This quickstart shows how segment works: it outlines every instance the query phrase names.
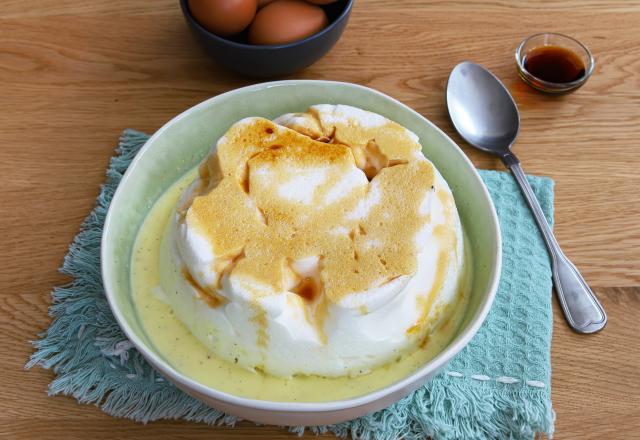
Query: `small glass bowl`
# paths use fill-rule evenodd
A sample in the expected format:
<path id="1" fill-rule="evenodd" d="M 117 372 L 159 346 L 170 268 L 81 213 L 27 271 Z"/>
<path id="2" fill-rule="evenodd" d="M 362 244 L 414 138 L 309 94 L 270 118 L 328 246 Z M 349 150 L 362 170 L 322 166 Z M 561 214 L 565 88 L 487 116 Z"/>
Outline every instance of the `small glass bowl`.
<path id="1" fill-rule="evenodd" d="M 515 55 L 518 71 L 520 76 L 525 83 L 538 90 L 543 92 L 556 94 L 567 93 L 575 90 L 583 85 L 589 78 L 593 72 L 595 65 L 595 61 L 591 53 L 587 47 L 575 39 L 566 35 L 555 33 L 539 33 L 528 37 L 522 41 L 516 50 Z M 545 46 L 557 46 L 565 48 L 575 53 L 583 62 L 585 66 L 585 73 L 579 79 L 569 82 L 561 83 L 557 83 L 546 81 L 535 76 L 526 70 L 525 65 L 526 56 L 533 50 Z"/>

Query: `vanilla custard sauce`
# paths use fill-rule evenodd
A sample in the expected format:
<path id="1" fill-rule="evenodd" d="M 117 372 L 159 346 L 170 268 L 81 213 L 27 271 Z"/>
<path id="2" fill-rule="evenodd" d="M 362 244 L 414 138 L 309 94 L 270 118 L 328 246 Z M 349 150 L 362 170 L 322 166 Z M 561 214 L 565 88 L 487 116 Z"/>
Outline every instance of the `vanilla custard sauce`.
<path id="1" fill-rule="evenodd" d="M 280 378 L 259 372 L 250 371 L 218 358 L 204 347 L 175 315 L 163 296 L 173 294 L 160 289 L 160 271 L 177 270 L 171 267 L 160 267 L 160 246 L 167 223 L 173 213 L 181 193 L 197 177 L 197 168 L 189 172 L 164 193 L 151 209 L 137 236 L 132 255 L 132 288 L 134 305 L 144 331 L 158 353 L 180 373 L 207 386 L 226 393 L 248 398 L 275 401 L 304 402 L 320 402 L 352 398 L 382 388 L 406 377 L 440 353 L 455 336 L 464 317 L 468 300 L 469 270 L 465 270 L 465 278 L 455 300 L 448 307 L 455 307 L 453 311 L 442 311 L 451 317 L 431 334 L 419 348 L 389 364 L 357 377 L 326 378 L 315 376 L 295 376 L 289 379 Z M 464 246 L 465 260 L 469 261 L 468 246 Z"/>

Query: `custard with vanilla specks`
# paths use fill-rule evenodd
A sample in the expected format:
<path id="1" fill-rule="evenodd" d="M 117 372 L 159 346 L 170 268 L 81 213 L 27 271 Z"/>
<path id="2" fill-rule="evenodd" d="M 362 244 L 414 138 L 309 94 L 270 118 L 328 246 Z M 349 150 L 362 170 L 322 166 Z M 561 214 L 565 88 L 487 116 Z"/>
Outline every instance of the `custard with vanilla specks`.
<path id="1" fill-rule="evenodd" d="M 199 167 L 165 195 L 153 209 L 141 231 L 137 242 L 156 235 L 152 255 L 133 259 L 134 299 L 148 334 L 167 359 L 205 382 L 219 384 L 215 376 L 223 369 L 244 383 L 290 384 L 290 391 L 283 399 L 299 400 L 310 381 L 332 390 L 326 397 L 356 395 L 407 373 L 438 353 L 457 330 L 466 301 L 466 247 L 452 192 L 434 165 L 424 157 L 418 137 L 402 126 L 374 113 L 348 106 L 320 104 L 302 113 L 286 114 L 272 121 L 261 118 L 246 118 L 231 126 Z M 189 340 L 190 355 L 184 352 L 187 346 L 162 339 L 165 332 L 152 330 L 161 313 L 165 325 Z M 214 362 L 218 372 L 202 370 L 186 359 L 201 358 L 206 353 L 202 366 Z M 233 392 L 256 397 L 262 392 L 249 387 Z M 240 384 L 227 377 L 228 386 Z"/>

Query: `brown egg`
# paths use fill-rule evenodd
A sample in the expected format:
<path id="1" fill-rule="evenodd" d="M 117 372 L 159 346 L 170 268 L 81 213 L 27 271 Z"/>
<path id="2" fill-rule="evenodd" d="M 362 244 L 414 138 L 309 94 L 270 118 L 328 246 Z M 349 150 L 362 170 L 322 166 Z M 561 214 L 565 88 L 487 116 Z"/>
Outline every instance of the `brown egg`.
<path id="1" fill-rule="evenodd" d="M 257 0 L 188 0 L 189 9 L 194 18 L 204 27 L 208 30 L 220 36 L 229 36 L 240 32 L 249 26 L 256 13 L 257 7 Z"/>
<path id="2" fill-rule="evenodd" d="M 320 31 L 328 24 L 328 19 L 323 9 L 300 0 L 276 0 L 259 10 L 249 30 L 249 40 L 252 44 L 267 45 L 283 44 L 303 39 Z"/>
<path id="3" fill-rule="evenodd" d="M 320 5 L 324 5 L 336 2 L 338 0 L 305 0 L 308 2 L 314 4 Z"/>
<path id="4" fill-rule="evenodd" d="M 275 0 L 258 0 L 258 8 L 260 8 L 267 5 L 268 4 L 273 2 Z"/>

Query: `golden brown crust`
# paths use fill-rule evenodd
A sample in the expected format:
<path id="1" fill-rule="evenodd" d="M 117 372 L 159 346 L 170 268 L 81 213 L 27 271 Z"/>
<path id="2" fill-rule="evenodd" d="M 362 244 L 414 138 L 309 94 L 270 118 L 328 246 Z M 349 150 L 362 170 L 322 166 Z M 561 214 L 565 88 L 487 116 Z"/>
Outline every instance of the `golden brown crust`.
<path id="1" fill-rule="evenodd" d="M 407 130 L 391 121 L 376 127 L 359 126 L 357 122 L 330 123 L 313 108 L 308 113 L 296 115 L 298 122 L 308 119 L 300 128 L 306 135 L 261 118 L 254 118 L 234 124 L 218 144 L 217 151 L 208 158 L 200 170 L 203 192 L 194 198 L 185 220 L 208 239 L 216 256 L 234 263 L 231 273 L 269 285 L 274 292 L 292 289 L 288 284 L 291 262 L 311 256 L 322 257 L 321 285 L 328 301 L 337 302 L 346 295 L 367 290 L 402 276 L 413 274 L 417 267 L 416 233 L 428 222 L 428 215 L 419 214 L 421 204 L 433 187 L 435 176 L 433 165 L 416 154 L 421 146 Z M 300 179 L 300 185 L 307 185 L 308 200 L 288 199 L 278 189 L 310 174 L 319 176 L 314 184 Z M 362 178 L 337 199 L 329 197 L 333 188 L 356 171 L 355 166 L 364 171 L 369 181 Z M 328 142 L 314 141 L 308 134 Z M 369 207 L 358 206 L 370 199 Z M 359 217 L 353 213 L 359 210 L 365 213 Z M 316 308 L 326 308 L 326 304 L 316 304 Z"/>

